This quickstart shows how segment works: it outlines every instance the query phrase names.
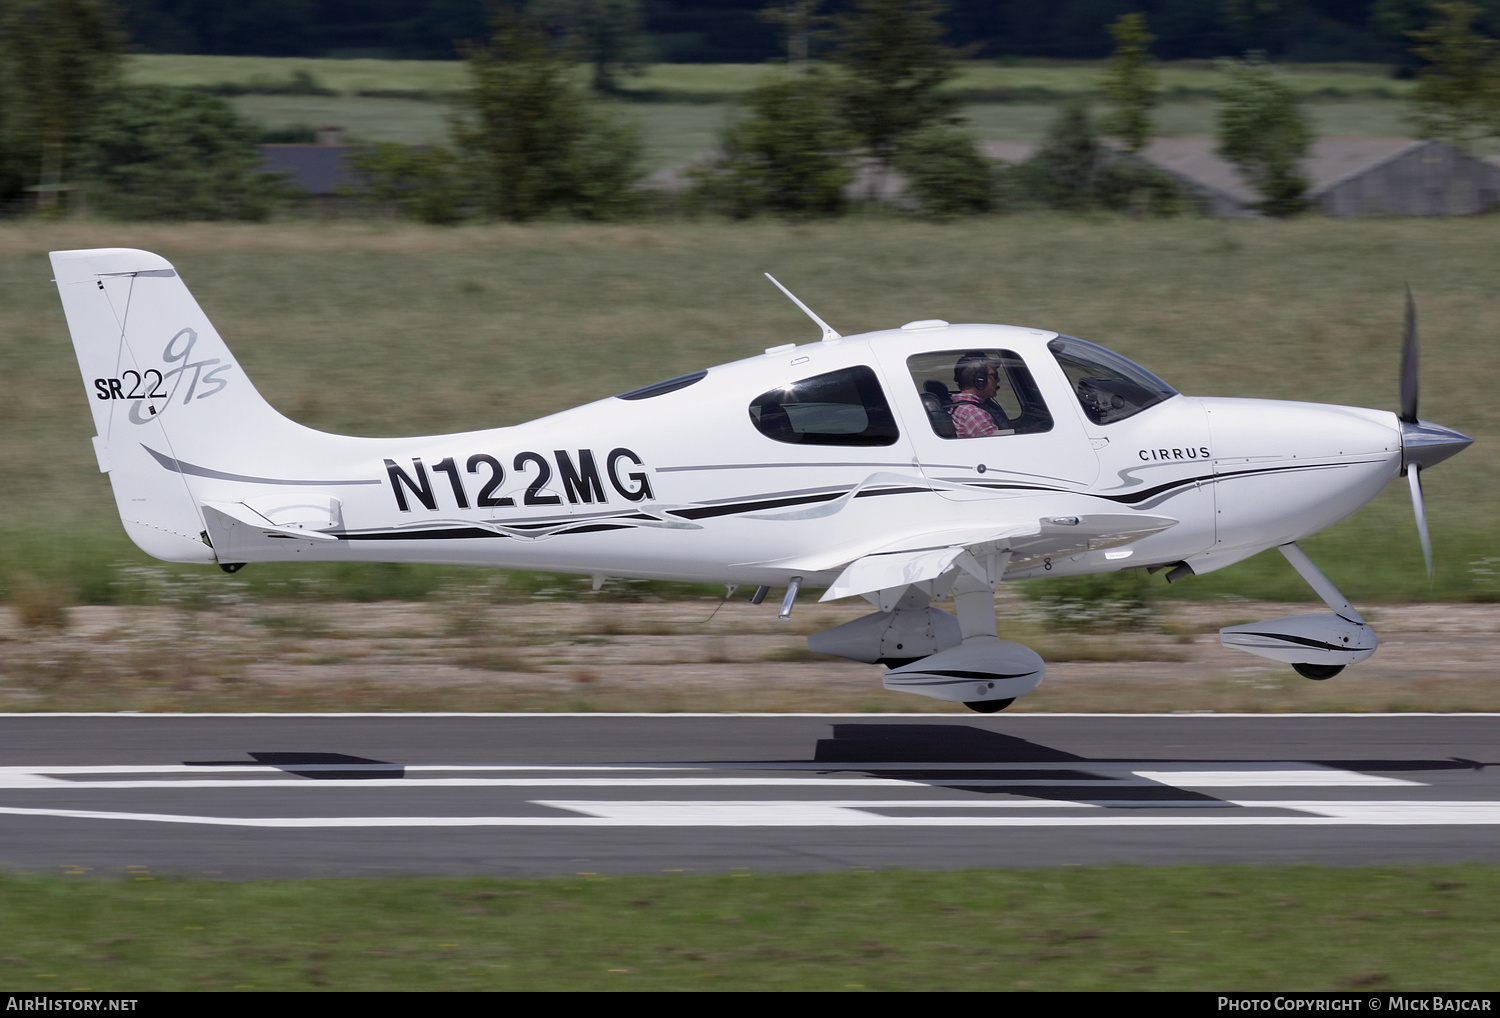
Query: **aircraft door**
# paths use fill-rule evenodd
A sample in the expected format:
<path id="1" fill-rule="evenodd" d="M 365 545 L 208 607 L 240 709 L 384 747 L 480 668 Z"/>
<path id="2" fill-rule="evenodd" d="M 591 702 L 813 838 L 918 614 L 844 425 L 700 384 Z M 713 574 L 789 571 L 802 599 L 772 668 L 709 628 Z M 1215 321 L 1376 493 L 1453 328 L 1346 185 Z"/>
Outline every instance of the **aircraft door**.
<path id="1" fill-rule="evenodd" d="M 1031 366 L 1016 352 L 1004 349 L 949 348 L 894 357 L 884 362 L 896 402 L 913 445 L 916 463 L 928 479 L 939 483 L 942 496 L 961 501 L 994 497 L 997 493 L 1056 490 L 1081 491 L 1093 483 L 1099 471 L 1098 456 L 1074 407 L 1047 397 L 1036 379 L 1050 380 L 1056 369 L 1051 363 Z"/>

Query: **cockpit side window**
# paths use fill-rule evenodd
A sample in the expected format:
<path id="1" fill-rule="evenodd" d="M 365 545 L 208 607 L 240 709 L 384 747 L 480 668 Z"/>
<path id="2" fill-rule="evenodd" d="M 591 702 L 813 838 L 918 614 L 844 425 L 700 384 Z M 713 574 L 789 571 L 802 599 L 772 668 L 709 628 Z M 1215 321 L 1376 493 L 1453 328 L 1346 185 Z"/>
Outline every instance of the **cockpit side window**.
<path id="1" fill-rule="evenodd" d="M 1084 411 L 1094 424 L 1104 425 L 1128 418 L 1178 393 L 1155 375 L 1129 360 L 1099 345 L 1072 337 L 1060 335 L 1047 344 L 1069 379 Z"/>
<path id="2" fill-rule="evenodd" d="M 751 421 L 760 433 L 779 442 L 827 446 L 887 446 L 895 443 L 899 436 L 894 418 L 874 371 L 869 367 L 861 365 L 802 379 L 762 394 L 749 405 Z"/>
<path id="3" fill-rule="evenodd" d="M 912 355 L 906 362 L 934 433 L 943 438 L 954 439 L 1047 432 L 1053 428 L 1053 419 L 1024 360 L 1011 350 L 949 350 Z"/>

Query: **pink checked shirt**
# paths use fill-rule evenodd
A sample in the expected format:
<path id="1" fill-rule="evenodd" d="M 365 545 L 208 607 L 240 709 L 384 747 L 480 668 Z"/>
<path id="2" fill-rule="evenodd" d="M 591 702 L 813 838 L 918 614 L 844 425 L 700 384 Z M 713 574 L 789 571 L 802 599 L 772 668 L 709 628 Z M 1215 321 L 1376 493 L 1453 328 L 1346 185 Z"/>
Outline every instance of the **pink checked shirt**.
<path id="1" fill-rule="evenodd" d="M 971 438 L 998 435 L 1000 430 L 991 414 L 980 406 L 982 400 L 975 393 L 959 392 L 951 397 L 954 405 L 949 412 L 955 426 L 957 438 Z"/>

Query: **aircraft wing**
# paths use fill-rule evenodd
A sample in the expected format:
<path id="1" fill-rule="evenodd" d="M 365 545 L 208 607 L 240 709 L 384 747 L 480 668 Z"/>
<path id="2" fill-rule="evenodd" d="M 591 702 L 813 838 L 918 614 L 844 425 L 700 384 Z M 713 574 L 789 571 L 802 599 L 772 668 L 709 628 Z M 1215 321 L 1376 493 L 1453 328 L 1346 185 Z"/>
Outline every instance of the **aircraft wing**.
<path id="1" fill-rule="evenodd" d="M 1179 521 L 1173 518 L 1132 514 L 1093 514 L 1074 517 L 1062 517 L 1039 520 L 1039 531 L 1033 536 L 1018 538 L 1010 543 L 1012 567 L 1027 565 L 1045 559 L 1123 546 L 1175 526 Z"/>
<path id="2" fill-rule="evenodd" d="M 1011 564 L 1024 565 L 1048 557 L 1056 557 L 1121 546 L 1170 528 L 1179 522 L 1172 518 L 1134 514 L 1096 514 L 1076 517 L 1043 518 L 1031 523 L 940 531 L 911 535 L 851 558 L 798 563 L 810 572 L 829 569 L 848 563 L 820 600 L 827 600 L 897 588 L 938 578 L 958 567 L 983 579 L 987 573 L 978 556 L 1009 551 Z"/>
<path id="3" fill-rule="evenodd" d="M 874 554 L 861 557 L 848 565 L 819 600 L 824 601 L 883 590 L 899 588 L 937 578 L 947 572 L 961 558 L 971 558 L 964 545 L 917 551 Z"/>

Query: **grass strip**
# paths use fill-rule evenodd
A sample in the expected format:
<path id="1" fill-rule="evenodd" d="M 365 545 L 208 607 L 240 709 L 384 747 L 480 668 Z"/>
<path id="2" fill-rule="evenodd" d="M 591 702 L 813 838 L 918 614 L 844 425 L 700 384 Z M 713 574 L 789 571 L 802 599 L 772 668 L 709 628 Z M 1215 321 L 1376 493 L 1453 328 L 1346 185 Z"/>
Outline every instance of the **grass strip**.
<path id="1" fill-rule="evenodd" d="M 1041 990 L 1489 990 L 1500 988 L 1500 867 L 1479 864 L 1352 868 L 1220 866 L 1071 868 L 1042 870 L 899 871 L 785 875 L 753 873 L 611 877 L 589 873 L 554 879 L 414 878 L 229 882 L 161 877 L 134 866 L 115 879 L 21 875 L 0 877 L 0 979 L 12 990 L 532 990 L 536 989 Z"/>
<path id="2" fill-rule="evenodd" d="M 450 94 L 466 86 L 466 65 L 461 61 L 247 57 L 164 54 L 143 54 L 130 57 L 126 71 L 127 81 L 230 92 L 309 93 L 309 81 L 320 91 L 348 94 L 396 93 L 425 96 Z M 1059 100 L 1073 95 L 1098 93 L 1105 61 L 964 61 L 945 90 L 982 101 Z M 737 97 L 768 78 L 788 73 L 782 64 L 668 64 L 648 64 L 641 74 L 625 78 L 621 97 L 643 101 L 721 101 Z M 1309 97 L 1358 97 L 1392 99 L 1411 91 L 1411 82 L 1392 78 L 1388 67 L 1376 64 L 1282 64 L 1284 81 L 1298 94 Z M 1160 89 L 1170 96 L 1214 96 L 1222 85 L 1223 75 L 1214 61 L 1163 61 L 1159 66 Z M 577 71 L 580 84 L 587 80 L 589 68 L 581 64 Z"/>

